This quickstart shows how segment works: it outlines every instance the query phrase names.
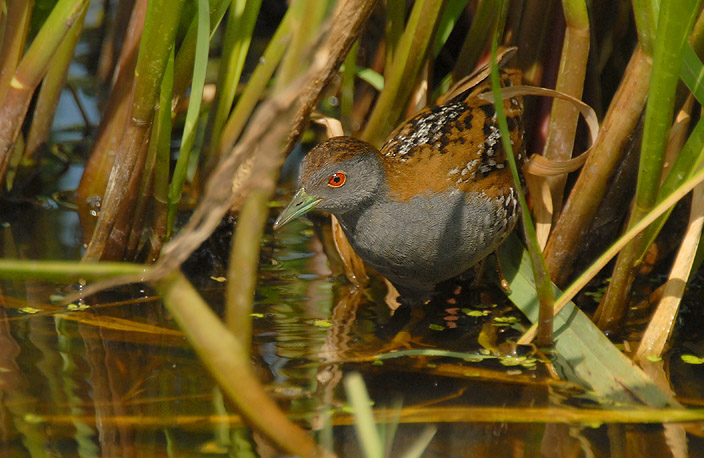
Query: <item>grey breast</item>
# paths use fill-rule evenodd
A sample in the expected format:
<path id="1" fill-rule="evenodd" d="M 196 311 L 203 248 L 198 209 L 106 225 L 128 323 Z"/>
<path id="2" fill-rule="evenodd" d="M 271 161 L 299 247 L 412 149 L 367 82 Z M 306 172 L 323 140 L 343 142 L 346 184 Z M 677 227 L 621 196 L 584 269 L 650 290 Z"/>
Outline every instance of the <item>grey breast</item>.
<path id="1" fill-rule="evenodd" d="M 377 271 L 395 283 L 410 284 L 420 282 L 432 286 L 462 273 L 492 252 L 514 225 L 512 221 L 501 221 L 496 218 L 496 202 L 481 193 L 466 194 L 454 189 L 444 193 L 427 193 L 413 197 L 407 203 L 390 200 L 378 202 L 354 214 L 344 215 L 340 221 L 356 252 Z"/>

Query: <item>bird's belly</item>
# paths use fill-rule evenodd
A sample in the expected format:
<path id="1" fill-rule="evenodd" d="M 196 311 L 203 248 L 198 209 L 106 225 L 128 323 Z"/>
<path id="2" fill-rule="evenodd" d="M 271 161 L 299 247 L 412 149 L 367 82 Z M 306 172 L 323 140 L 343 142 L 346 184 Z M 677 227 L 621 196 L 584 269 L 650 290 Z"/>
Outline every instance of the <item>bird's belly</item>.
<path id="1" fill-rule="evenodd" d="M 493 251 L 513 227 L 517 216 L 515 211 L 502 213 L 495 201 L 479 194 L 470 196 L 460 193 L 437 193 L 413 197 L 409 202 L 388 202 L 370 208 L 358 215 L 353 224 L 341 221 L 355 251 L 378 272 L 398 284 L 419 286 L 432 289 L 435 284 L 460 274 L 481 260 Z"/>

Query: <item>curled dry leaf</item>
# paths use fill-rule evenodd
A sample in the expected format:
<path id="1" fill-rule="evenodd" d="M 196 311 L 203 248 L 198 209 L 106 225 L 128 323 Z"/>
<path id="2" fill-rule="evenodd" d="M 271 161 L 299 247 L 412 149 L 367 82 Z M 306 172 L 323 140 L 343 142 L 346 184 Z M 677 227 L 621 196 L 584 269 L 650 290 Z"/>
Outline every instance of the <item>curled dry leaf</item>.
<path id="1" fill-rule="evenodd" d="M 574 104 L 575 108 L 581 113 L 585 120 L 589 129 L 591 144 L 594 144 L 599 133 L 599 126 L 596 114 L 591 107 L 575 97 L 550 89 L 524 85 L 502 88 L 502 96 L 504 100 L 513 97 L 528 95 L 544 96 L 566 100 Z M 538 176 L 552 176 L 570 172 L 576 170 L 584 164 L 592 148 L 588 148 L 585 152 L 574 158 L 567 161 L 553 161 L 536 154 L 532 155 L 529 161 L 523 169 L 524 173 L 528 173 Z M 488 92 L 477 95 L 478 97 L 489 102 L 494 102 L 494 98 L 492 93 Z"/>
<path id="2" fill-rule="evenodd" d="M 553 210 L 552 199 L 546 177 L 566 174 L 580 168 L 586 161 L 591 151 L 591 147 L 575 158 L 563 161 L 551 160 L 534 153 L 523 168 L 524 176 L 533 200 L 533 211 L 536 221 L 536 233 L 540 248 L 544 249 L 548 239 L 552 224 Z M 562 99 L 572 103 L 577 110 L 582 114 L 589 128 L 591 145 L 594 144 L 599 132 L 598 120 L 595 112 L 591 107 L 575 97 L 554 90 L 530 86 L 520 85 L 502 89 L 502 97 L 506 99 L 512 97 L 527 95 L 545 96 Z M 494 102 L 492 93 L 484 93 L 477 96 L 485 100 Z"/>
<path id="3" fill-rule="evenodd" d="M 311 121 L 317 124 L 325 127 L 326 131 L 326 135 L 328 138 L 340 136 L 344 136 L 344 131 L 341 123 L 338 119 L 331 117 L 322 115 L 322 114 L 316 111 L 311 114 Z"/>

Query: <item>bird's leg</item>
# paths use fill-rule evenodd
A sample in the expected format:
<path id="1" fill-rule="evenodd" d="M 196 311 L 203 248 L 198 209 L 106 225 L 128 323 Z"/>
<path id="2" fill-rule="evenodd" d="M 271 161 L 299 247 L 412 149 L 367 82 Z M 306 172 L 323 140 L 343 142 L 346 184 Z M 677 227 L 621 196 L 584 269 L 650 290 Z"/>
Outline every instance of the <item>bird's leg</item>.
<path id="1" fill-rule="evenodd" d="M 511 293 L 510 285 L 503 274 L 503 271 L 501 265 L 500 254 L 498 248 L 494 253 L 496 260 L 496 270 L 499 278 L 499 282 L 501 287 L 507 294 Z"/>
<path id="2" fill-rule="evenodd" d="M 474 277 L 472 281 L 472 288 L 476 289 L 477 288 L 482 285 L 483 280 L 485 271 L 485 264 L 486 258 L 484 258 L 475 265 L 474 270 Z"/>

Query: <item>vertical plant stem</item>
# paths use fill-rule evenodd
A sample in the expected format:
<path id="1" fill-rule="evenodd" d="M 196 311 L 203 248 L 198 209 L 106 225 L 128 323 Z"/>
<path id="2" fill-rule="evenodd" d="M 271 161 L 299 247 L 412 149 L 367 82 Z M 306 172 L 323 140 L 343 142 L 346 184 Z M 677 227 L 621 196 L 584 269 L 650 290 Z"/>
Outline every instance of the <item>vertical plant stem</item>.
<path id="1" fill-rule="evenodd" d="M 542 86 L 544 67 L 549 51 L 553 44 L 550 38 L 557 13 L 561 15 L 561 11 L 557 11 L 559 3 L 554 1 L 546 2 L 542 0 L 524 0 L 524 8 L 516 42 L 520 44 L 517 56 L 519 66 L 523 73 L 523 79 L 526 84 Z M 541 122 L 542 116 L 530 116 L 525 119 L 525 129 L 527 136 L 526 140 L 529 145 L 531 141 L 530 133 L 538 130 L 534 127 Z M 529 97 L 524 100 L 525 113 L 539 113 L 540 102 L 537 98 Z"/>
<path id="2" fill-rule="evenodd" d="M 384 88 L 379 97 L 362 136 L 364 140 L 378 146 L 390 132 L 399 122 L 412 91 L 420 70 L 423 65 L 445 2 L 430 0 L 419 0 L 414 5 L 403 35 L 399 43 L 391 72 L 385 82 Z"/>
<path id="3" fill-rule="evenodd" d="M 378 0 L 349 0 L 344 3 L 340 3 L 334 11 L 331 21 L 333 29 L 331 34 L 336 40 L 330 42 L 331 58 L 325 63 L 327 70 L 314 78 L 308 85 L 298 102 L 298 109 L 293 122 L 285 149 L 285 154 L 289 153 L 300 139 L 310 119 L 310 115 L 322 96 L 324 90 L 332 81 L 344 59 L 359 36 Z M 314 59 L 314 63 L 319 59 Z"/>
<path id="4" fill-rule="evenodd" d="M 657 200 L 666 148 L 673 117 L 676 87 L 683 58 L 685 44 L 694 22 L 699 0 L 685 0 L 678 2 L 671 0 L 663 0 L 658 20 L 657 35 L 654 46 L 653 68 L 645 116 L 645 121 L 635 202 L 629 221 L 630 228 L 653 208 Z M 596 312 L 597 325 L 606 332 L 620 332 L 629 304 L 628 296 L 634 276 L 634 263 L 638 256 L 641 235 L 632 241 L 618 256 L 611 283 Z"/>
<path id="5" fill-rule="evenodd" d="M 701 242 L 702 230 L 704 219 L 704 187 L 700 185 L 694 189 L 691 207 L 689 224 L 664 290 L 661 300 L 642 338 L 635 356 L 635 360 L 642 360 L 650 356 L 661 357 L 675 324 L 679 306 L 693 266 L 695 254 L 698 246 Z"/>
<path id="6" fill-rule="evenodd" d="M 364 456 L 368 458 L 382 458 L 384 454 L 383 448 L 384 442 L 381 438 L 376 424 L 371 406 L 372 405 L 362 377 L 359 373 L 355 372 L 346 376 L 343 381 L 346 396 L 355 416 L 355 428 L 360 443 L 364 451 Z"/>
<path id="7" fill-rule="evenodd" d="M 300 73 L 301 66 L 305 64 L 308 58 L 305 53 L 319 29 L 320 23 L 324 17 L 328 5 L 328 1 L 314 0 L 295 0 L 290 7 L 295 15 L 293 22 L 292 38 L 279 67 L 275 84 L 276 89 L 281 89 Z"/>
<path id="8" fill-rule="evenodd" d="M 216 161 L 232 148 L 239 137 L 278 65 L 285 51 L 290 40 L 292 17 L 291 11 L 289 9 L 273 35 L 258 64 L 251 76 L 232 113 L 226 122 L 220 134 L 220 141 L 212 160 Z"/>
<path id="9" fill-rule="evenodd" d="M 230 255 L 227 289 L 226 325 L 230 331 L 240 342 L 244 351 L 248 352 L 251 344 L 251 315 L 258 270 L 261 239 L 269 212 L 268 204 L 272 191 L 268 189 L 254 189 L 249 194 L 238 216 L 235 235 L 232 245 Z"/>
<path id="10" fill-rule="evenodd" d="M 658 201 L 660 201 L 669 194 L 686 179 L 692 176 L 698 169 L 704 159 L 704 120 L 700 119 L 691 131 L 683 147 L 679 150 L 675 161 L 660 187 L 658 194 Z M 654 240 L 664 225 L 671 211 L 661 217 L 658 221 L 647 228 L 643 233 L 643 238 L 639 248 L 638 259 L 638 263 L 642 262 L 650 245 Z"/>
<path id="11" fill-rule="evenodd" d="M 230 268 L 228 274 L 226 320 L 227 326 L 247 351 L 251 341 L 251 315 L 258 270 L 260 246 L 269 210 L 268 203 L 274 191 L 281 161 L 280 156 L 268 159 L 263 155 L 258 155 L 254 160 L 251 180 L 253 187 L 247 196 L 237 220 L 236 229 L 230 255 Z M 308 16 L 307 20 L 301 22 L 301 28 L 294 32 L 294 36 L 284 58 L 274 91 L 281 91 L 285 86 L 280 85 L 278 79 L 284 71 L 283 80 L 288 86 L 299 71 L 311 39 L 319 29 L 325 4 L 321 2 L 299 1 L 294 17 Z M 263 148 L 278 150 L 277 139 L 272 139 Z M 293 66 L 293 61 L 299 64 Z"/>
<path id="12" fill-rule="evenodd" d="M 52 59 L 38 95 L 30 129 L 26 143 L 24 162 L 31 166 L 36 163 L 35 155 L 38 149 L 48 138 L 50 130 L 62 90 L 66 81 L 70 64 L 73 58 L 76 46 L 83 30 L 83 25 L 87 9 L 85 8 L 79 18 L 71 27 L 65 39 L 60 45 Z"/>
<path id="13" fill-rule="evenodd" d="M 463 44 L 454 69 L 452 75 L 453 81 L 458 81 L 463 77 L 470 74 L 477 64 L 481 55 L 482 50 L 485 49 L 486 41 L 491 32 L 491 26 L 500 12 L 493 0 L 478 0 L 477 7 L 471 26 Z"/>
<path id="14" fill-rule="evenodd" d="M 521 207 L 521 221 L 524 234 L 529 251 L 539 304 L 539 309 L 537 345 L 543 347 L 552 346 L 553 340 L 554 292 L 545 261 L 540 249 L 528 206 L 523 193 L 508 126 L 505 115 L 503 98 L 501 94 L 499 71 L 496 61 L 496 55 L 498 43 L 499 23 L 499 18 L 496 18 L 491 48 L 491 85 L 495 101 L 496 117 L 500 126 L 502 144 L 512 173 L 513 181 Z"/>
<path id="15" fill-rule="evenodd" d="M 566 27 L 558 76 L 555 89 L 581 100 L 585 77 L 590 44 L 590 27 L 586 4 L 584 0 L 563 0 L 563 7 L 566 23 Z M 543 156 L 554 160 L 563 161 L 571 158 L 579 113 L 576 108 L 566 100 L 554 99 Z M 562 205 L 566 175 L 546 178 L 552 195 L 554 213 L 559 215 Z"/>
<path id="16" fill-rule="evenodd" d="M 195 60 L 192 69 L 192 86 L 189 101 L 178 157 L 169 191 L 169 200 L 167 212 L 167 237 L 170 236 L 181 199 L 191 153 L 195 142 L 196 130 L 200 117 L 200 109 L 204 87 L 210 38 L 210 17 L 207 0 L 198 0 L 197 21 L 197 37 L 195 47 Z"/>
<path id="17" fill-rule="evenodd" d="M 34 91 L 46 73 L 52 57 L 72 26 L 79 18 L 88 4 L 88 0 L 59 0 L 42 26 L 20 63 L 0 104 L 0 185 L 4 182 L 8 164 Z"/>
<path id="18" fill-rule="evenodd" d="M 153 177 L 153 201 L 154 205 L 152 215 L 152 238 L 150 242 L 150 251 L 148 257 L 148 262 L 156 262 L 162 246 L 166 239 L 167 229 L 167 212 L 170 171 L 170 156 L 171 150 L 170 145 L 172 125 L 172 115 L 171 104 L 173 92 L 173 62 L 169 60 L 162 83 L 160 96 L 159 109 L 154 130 L 157 135 L 150 140 L 150 148 L 152 141 L 156 140 L 155 148 L 156 152 Z"/>
<path id="19" fill-rule="evenodd" d="M 174 105 L 177 105 L 179 100 L 186 92 L 192 81 L 194 64 L 198 53 L 197 47 L 198 33 L 207 33 L 200 30 L 198 17 L 194 17 L 179 48 L 175 59 L 174 82 Z M 209 2 L 209 38 L 212 38 L 216 28 L 220 23 L 228 8 L 229 0 L 214 0 Z"/>
<path id="20" fill-rule="evenodd" d="M 135 73 L 135 95 L 123 141 L 107 186 L 102 208 L 92 237 L 84 256 L 84 260 L 98 260 L 107 255 L 111 257 L 120 257 L 126 243 L 126 235 L 124 231 L 112 231 L 119 217 L 122 228 L 129 219 L 144 164 L 146 150 L 144 146 L 147 142 L 163 73 L 173 46 L 184 0 L 154 0 L 149 3 Z"/>
<path id="21" fill-rule="evenodd" d="M 261 0 L 232 0 L 223 43 L 223 55 L 218 76 L 216 99 L 209 143 L 210 147 L 209 151 L 212 155 L 219 144 L 223 127 L 232 108 L 237 88 L 239 84 L 250 44 L 255 23 L 261 4 Z M 209 158 L 206 162 L 213 163 Z"/>
<path id="22" fill-rule="evenodd" d="M 105 83 L 110 79 L 118 63 L 118 52 L 125 44 L 127 35 L 131 32 L 130 24 L 132 13 L 135 7 L 136 0 L 119 0 L 112 15 L 112 19 L 108 25 L 102 44 L 96 72 L 96 76 L 100 82 Z"/>
<path id="23" fill-rule="evenodd" d="M 348 54 L 344 62 L 344 69 L 342 73 L 342 81 L 340 89 L 340 114 L 341 122 L 344 128 L 345 132 L 352 132 L 352 114 L 354 106 L 355 84 L 357 60 L 359 44 L 357 40 Z"/>
<path id="24" fill-rule="evenodd" d="M 136 253 L 142 237 L 142 229 L 150 204 L 153 204 L 150 252 L 146 262 L 155 262 L 159 251 L 166 236 L 166 208 L 168 201 L 168 192 L 170 165 L 171 124 L 172 110 L 174 70 L 174 54 L 172 50 L 162 81 L 159 98 L 159 103 L 150 137 L 144 172 L 137 201 L 135 207 L 134 224 L 129 237 L 126 256 L 131 259 Z"/>
<path id="25" fill-rule="evenodd" d="M 393 65 L 394 59 L 399 42 L 403 33 L 405 16 L 406 4 L 405 0 L 386 0 L 386 7 L 385 43 L 385 57 L 384 76 L 388 77 Z"/>
<path id="26" fill-rule="evenodd" d="M 108 100 L 105 106 L 97 137 L 81 178 L 77 191 L 77 201 L 80 206 L 96 197 L 103 197 L 114 162 L 116 152 L 122 142 L 130 106 L 134 96 L 134 71 L 136 64 L 139 46 L 148 4 L 148 0 L 136 0 L 128 26 L 128 30 L 118 59 L 114 80 Z M 90 218 L 90 225 L 84 224 L 84 233 L 89 234 L 93 231 L 94 220 Z"/>
<path id="27" fill-rule="evenodd" d="M 569 197 L 548 241 L 545 251 L 547 266 L 554 282 L 559 286 L 566 284 L 573 270 L 574 254 L 590 226 L 600 202 L 606 191 L 608 181 L 616 169 L 631 135 L 637 123 L 646 101 L 652 64 L 650 58 L 637 46 L 602 124 L 599 135 Z"/>
<path id="28" fill-rule="evenodd" d="M 635 21 L 638 34 L 638 41 L 643 50 L 647 55 L 652 56 L 656 34 L 658 16 L 658 12 L 654 0 L 633 0 L 632 2 Z"/>
<path id="29" fill-rule="evenodd" d="M 27 1 L 14 1 L 6 3 L 7 9 L 7 13 L 2 20 L 6 24 L 3 35 L 2 46 L 0 48 L 0 100 L 2 100 L 5 93 L 9 87 L 13 76 L 23 54 L 31 13 L 31 3 Z"/>

